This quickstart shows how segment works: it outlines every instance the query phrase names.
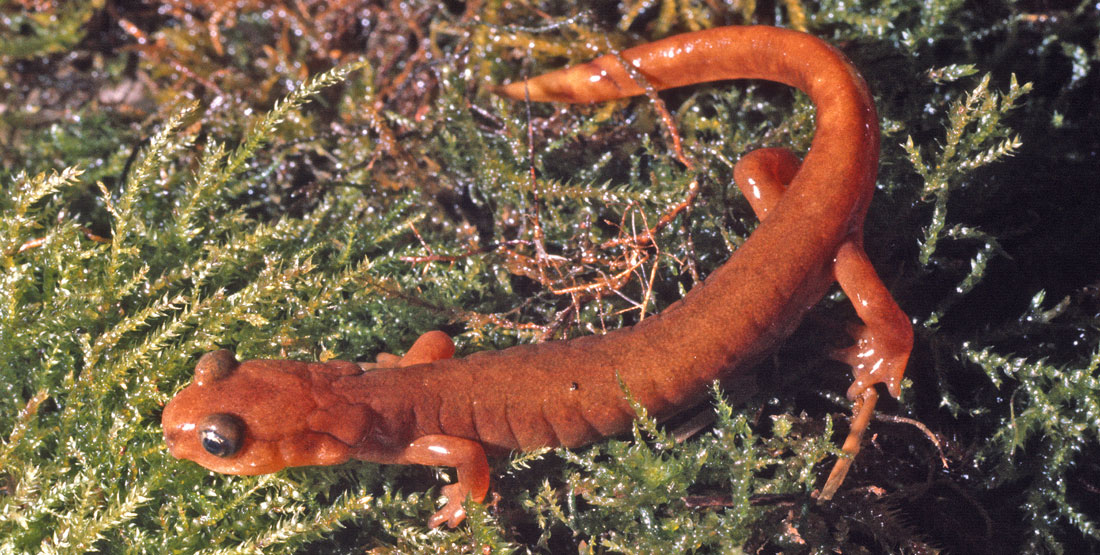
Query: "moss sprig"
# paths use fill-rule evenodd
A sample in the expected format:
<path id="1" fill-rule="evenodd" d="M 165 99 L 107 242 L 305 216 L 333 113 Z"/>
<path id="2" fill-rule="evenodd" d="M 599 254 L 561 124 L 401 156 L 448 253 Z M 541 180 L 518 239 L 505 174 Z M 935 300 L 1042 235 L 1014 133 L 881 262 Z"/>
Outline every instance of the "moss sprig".
<path id="1" fill-rule="evenodd" d="M 1031 84 L 1019 85 L 1013 75 L 1007 93 L 996 93 L 989 89 L 991 75 L 986 74 L 974 89 L 952 104 L 948 111 L 944 142 L 931 162 L 925 160 L 925 152 L 915 145 L 912 136 L 907 137 L 904 147 L 910 162 L 923 181 L 922 196 L 932 200 L 932 211 L 920 245 L 918 262 L 927 268 L 932 263 L 940 240 L 946 238 L 977 241 L 984 244 L 971 261 L 971 269 L 956 286 L 956 295 L 942 301 L 925 321 L 925 326 L 936 326 L 953 301 L 971 290 L 979 282 L 991 255 L 1003 252 L 995 237 L 975 228 L 959 224 L 945 230 L 948 220 L 948 202 L 953 191 L 966 185 L 974 171 L 1011 155 L 1021 147 L 1021 140 L 1003 121 L 1021 97 L 1031 91 Z M 966 75 L 970 72 L 946 70 L 934 72 L 937 81 Z"/>
<path id="2" fill-rule="evenodd" d="M 1026 550 L 1031 551 L 1061 552 L 1065 549 L 1059 525 L 1067 525 L 1092 538 L 1100 540 L 1100 528 L 1096 515 L 1083 506 L 1084 498 L 1071 499 L 1069 489 L 1081 486 L 1075 483 L 1074 468 L 1090 464 L 1087 459 L 1100 440 L 1100 340 L 1094 340 L 1090 357 L 1085 365 L 1064 365 L 1001 354 L 991 347 L 977 348 L 966 343 L 962 353 L 968 362 L 981 368 L 999 388 L 1004 388 L 1006 378 L 1016 385 L 1011 401 L 1012 409 L 1010 415 L 1001 419 L 988 444 L 978 456 L 979 460 L 993 465 L 995 472 L 989 479 L 991 488 L 1007 483 L 1020 483 L 1024 489 L 1026 524 Z"/>

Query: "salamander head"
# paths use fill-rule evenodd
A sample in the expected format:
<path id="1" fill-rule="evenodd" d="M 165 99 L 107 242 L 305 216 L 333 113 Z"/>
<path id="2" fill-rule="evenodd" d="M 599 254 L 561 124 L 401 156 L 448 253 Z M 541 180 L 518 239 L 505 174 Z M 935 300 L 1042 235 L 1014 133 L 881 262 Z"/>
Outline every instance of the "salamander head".
<path id="1" fill-rule="evenodd" d="M 210 470 L 228 474 L 250 475 L 274 472 L 289 466 L 336 464 L 349 459 L 349 447 L 332 434 L 312 428 L 318 419 L 308 364 L 299 362 L 259 360 L 238 362 L 230 351 L 220 350 L 205 354 L 197 364 L 194 382 L 178 393 L 165 407 L 162 418 L 165 439 L 170 453 L 177 458 L 191 460 Z"/>

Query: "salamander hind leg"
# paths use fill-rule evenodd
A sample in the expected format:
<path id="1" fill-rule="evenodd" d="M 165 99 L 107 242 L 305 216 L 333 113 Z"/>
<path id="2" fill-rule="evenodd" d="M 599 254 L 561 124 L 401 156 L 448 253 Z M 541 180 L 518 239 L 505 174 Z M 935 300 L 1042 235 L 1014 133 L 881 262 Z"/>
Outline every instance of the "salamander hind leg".
<path id="1" fill-rule="evenodd" d="M 854 239 L 850 239 L 841 244 L 838 250 L 834 270 L 837 281 L 851 301 L 863 324 L 855 326 L 849 330 L 855 340 L 855 345 L 836 353 L 836 358 L 852 366 L 855 379 L 847 392 L 849 399 L 854 400 L 865 390 L 878 383 L 885 384 L 891 395 L 897 397 L 900 393 L 901 382 L 913 342 L 913 330 L 908 318 L 896 303 L 876 273 L 861 245 Z"/>
<path id="2" fill-rule="evenodd" d="M 465 519 L 466 511 L 463 505 L 468 496 L 475 503 L 482 503 L 487 493 L 490 479 L 488 462 L 483 447 L 478 443 L 468 439 L 438 434 L 420 437 L 408 445 L 399 458 L 398 464 L 417 464 L 433 466 L 448 466 L 456 468 L 457 482 L 443 487 L 442 492 L 447 499 L 445 506 L 434 514 L 428 521 L 428 525 L 433 528 L 445 523 L 452 529 Z"/>
<path id="3" fill-rule="evenodd" d="M 784 193 L 788 184 L 797 172 L 801 162 L 791 151 L 785 148 L 763 148 L 746 153 L 736 164 L 734 170 L 734 181 L 749 202 L 758 219 L 764 220 L 769 210 L 776 206 Z"/>
<path id="4" fill-rule="evenodd" d="M 819 497 L 826 500 L 831 498 L 842 483 L 854 457 L 859 451 L 863 435 L 868 425 L 878 398 L 874 385 L 882 382 L 894 397 L 899 396 L 901 382 L 913 341 L 913 334 L 911 325 L 875 272 L 856 234 L 842 242 L 835 257 L 834 274 L 841 287 L 852 301 L 863 324 L 852 326 L 849 330 L 855 342 L 853 346 L 834 352 L 834 358 L 849 365 L 852 369 L 854 379 L 846 394 L 854 404 L 850 431 L 841 448 L 848 455 L 836 462 Z M 800 160 L 785 148 L 766 148 L 747 153 L 735 166 L 735 181 L 760 219 L 764 220 L 770 210 L 776 206 L 799 168 Z"/>
<path id="5" fill-rule="evenodd" d="M 913 330 L 907 316 L 898 306 L 876 273 L 861 245 L 857 235 L 844 241 L 838 249 L 834 269 L 836 279 L 850 300 L 863 323 L 849 328 L 855 342 L 851 347 L 834 352 L 834 358 L 849 365 L 852 369 L 854 379 L 846 394 L 854 402 L 851 428 L 842 448 L 848 456 L 837 461 L 818 498 L 826 500 L 830 499 L 844 480 L 853 458 L 859 451 L 863 434 L 869 423 L 878 395 L 874 388 L 875 384 L 884 384 L 891 395 L 897 398 L 900 394 L 901 382 L 913 343 Z"/>

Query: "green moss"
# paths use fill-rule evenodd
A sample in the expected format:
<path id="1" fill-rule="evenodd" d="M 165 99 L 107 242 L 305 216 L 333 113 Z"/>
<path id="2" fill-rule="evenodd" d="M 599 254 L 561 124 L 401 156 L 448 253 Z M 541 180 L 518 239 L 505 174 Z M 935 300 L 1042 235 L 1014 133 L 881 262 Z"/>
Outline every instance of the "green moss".
<path id="1" fill-rule="evenodd" d="M 57 6 L 42 10 L 27 9 L 26 5 L 34 2 L 5 2 L 0 8 L 0 17 L 3 17 L 4 30 L 0 34 L 4 40 L 0 42 L 0 57 L 22 59 L 48 54 L 68 52 L 84 37 L 86 26 L 95 13 L 103 9 L 104 0 L 94 0 L 85 2 L 57 2 Z"/>
<path id="2" fill-rule="evenodd" d="M 477 23 L 443 9 L 370 19 L 379 30 L 357 35 L 355 20 L 316 8 L 317 24 L 331 24 L 367 46 L 335 64 L 337 49 L 291 17 L 229 12 L 220 36 L 212 36 L 199 9 L 191 20 L 114 6 L 168 49 L 124 52 L 106 46 L 129 39 L 119 29 L 81 36 L 106 11 L 63 8 L 54 19 L 6 11 L 5 78 L 20 85 L 2 91 L 0 237 L 0 552 L 493 552 L 668 552 L 1089 551 L 1100 544 L 1090 497 L 1097 484 L 1100 340 L 1096 325 L 1095 258 L 1095 153 L 1099 152 L 1095 41 L 1099 17 L 1086 6 L 1034 14 L 1008 2 L 969 12 L 955 2 L 867 1 L 806 6 L 810 31 L 840 44 L 865 74 L 878 102 L 884 132 L 879 188 L 865 227 L 870 257 L 916 325 L 918 340 L 902 400 L 880 408 L 922 422 L 939 436 L 941 452 L 912 426 L 879 422 L 835 503 L 813 501 L 844 430 L 846 371 L 826 359 L 852 317 L 847 301 L 834 292 L 761 370 L 762 391 L 743 406 L 713 397 L 714 424 L 684 441 L 640 414 L 634 433 L 579 450 L 518 454 L 495 465 L 494 504 L 471 508 L 467 523 L 453 531 L 424 528 L 451 470 L 364 465 L 295 469 L 264 477 L 222 477 L 167 456 L 161 436 L 160 407 L 187 381 L 201 352 L 227 346 L 243 357 L 370 359 L 379 351 L 402 352 L 419 333 L 440 327 L 457 336 L 461 353 L 617 329 L 664 308 L 726 259 L 757 223 L 730 180 L 733 163 L 750 148 L 784 145 L 804 153 L 813 135 L 813 109 L 803 95 L 765 83 L 705 85 L 663 95 L 697 169 L 688 172 L 674 159 L 656 110 L 646 98 L 607 106 L 529 106 L 494 98 L 485 85 L 592 57 L 595 49 L 632 44 L 715 23 L 785 23 L 794 3 L 771 14 L 726 11 L 703 3 L 634 3 L 610 14 L 574 13 L 568 5 L 487 3 Z M 54 95 L 73 82 L 110 86 L 147 78 L 151 112 L 137 116 L 95 98 Z M 685 197 L 693 180 L 703 185 L 690 216 L 659 231 L 655 247 L 598 246 L 648 227 Z M 630 267 L 622 284 L 562 295 L 568 287 L 596 285 Z M 522 270 L 509 253 L 542 260 Z"/>

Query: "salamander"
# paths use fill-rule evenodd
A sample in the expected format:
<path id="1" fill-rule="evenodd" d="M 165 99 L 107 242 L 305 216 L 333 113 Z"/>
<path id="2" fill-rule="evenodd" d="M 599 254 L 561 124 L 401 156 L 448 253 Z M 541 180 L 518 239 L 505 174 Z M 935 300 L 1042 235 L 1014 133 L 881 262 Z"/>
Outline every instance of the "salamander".
<path id="1" fill-rule="evenodd" d="M 506 98 L 556 102 L 599 102 L 642 94 L 646 89 L 636 78 L 657 90 L 722 79 L 763 79 L 787 84 L 805 92 L 816 106 L 816 132 L 804 161 L 785 149 L 770 148 L 749 152 L 735 166 L 734 178 L 762 222 L 721 267 L 664 311 L 633 326 L 601 335 L 526 345 L 454 358 L 454 345 L 448 335 L 434 330 L 420 337 L 403 357 L 382 354 L 376 363 L 237 360 L 229 350 L 206 353 L 197 363 L 194 380 L 164 407 L 162 422 L 169 453 L 217 472 L 247 475 L 274 472 L 289 466 L 338 464 L 353 458 L 382 463 L 454 466 L 457 480 L 441 489 L 448 502 L 428 520 L 429 526 L 457 525 L 465 518 L 464 500 L 484 501 L 490 481 L 487 457 L 545 447 L 579 447 L 628 430 L 636 416 L 626 393 L 660 421 L 704 400 L 714 380 L 734 384 L 793 331 L 803 316 L 836 281 L 853 304 L 862 323 L 851 327 L 854 344 L 833 354 L 851 366 L 854 378 L 847 392 L 855 414 L 843 450 L 854 457 L 877 399 L 876 383 L 896 398 L 914 338 L 911 325 L 875 272 L 864 251 L 862 224 L 875 186 L 880 135 L 872 97 L 862 77 L 840 51 L 811 35 L 770 26 L 721 27 L 674 36 L 495 89 Z M 827 499 L 842 482 L 852 457 L 839 459 L 819 496 Z"/>

